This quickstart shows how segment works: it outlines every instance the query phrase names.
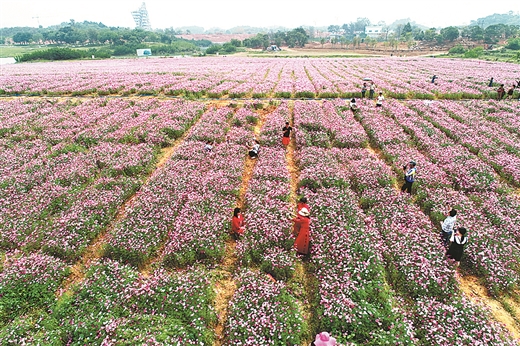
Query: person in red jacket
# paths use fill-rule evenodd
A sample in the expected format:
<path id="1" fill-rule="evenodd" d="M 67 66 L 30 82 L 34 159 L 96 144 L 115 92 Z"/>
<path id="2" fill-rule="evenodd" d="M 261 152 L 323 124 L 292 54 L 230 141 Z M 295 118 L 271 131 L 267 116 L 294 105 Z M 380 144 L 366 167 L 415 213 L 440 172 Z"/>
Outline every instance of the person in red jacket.
<path id="1" fill-rule="evenodd" d="M 231 231 L 232 235 L 235 239 L 239 237 L 244 234 L 245 230 L 245 226 L 244 219 L 243 215 L 241 213 L 241 209 L 237 207 L 234 210 L 232 221 L 232 227 Z"/>
<path id="2" fill-rule="evenodd" d="M 298 212 L 298 216 L 292 220 L 295 224 L 295 228 L 299 228 L 299 232 L 294 242 L 294 246 L 299 254 L 306 255 L 310 255 L 310 223 L 309 212 L 307 208 L 303 208 Z"/>

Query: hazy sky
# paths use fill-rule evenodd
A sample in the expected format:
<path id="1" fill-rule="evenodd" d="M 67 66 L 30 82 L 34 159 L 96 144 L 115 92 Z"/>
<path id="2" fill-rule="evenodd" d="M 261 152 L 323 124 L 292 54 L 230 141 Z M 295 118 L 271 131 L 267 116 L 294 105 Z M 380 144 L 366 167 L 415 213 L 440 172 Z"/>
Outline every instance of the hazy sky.
<path id="1" fill-rule="evenodd" d="M 419 24 L 431 27 L 442 27 L 467 24 L 472 20 L 495 13 L 520 12 L 520 0 L 501 0 L 497 1 L 483 0 L 427 0 L 368 0 L 364 1 L 348 0 L 145 0 L 152 28 L 163 28 L 187 26 L 200 26 L 206 29 L 217 27 L 227 29 L 236 26 L 244 25 L 261 27 L 278 26 L 293 28 L 303 25 L 316 26 L 340 25 L 354 21 L 359 17 L 368 17 L 373 24 L 382 20 L 389 24 L 398 19 L 409 18 Z M 80 22 L 85 20 L 99 22 L 109 26 L 131 27 L 135 26 L 130 12 L 139 8 L 143 1 L 138 0 L 0 0 L 0 27 L 28 26 L 37 27 L 39 23 L 44 27 L 74 20 Z"/>

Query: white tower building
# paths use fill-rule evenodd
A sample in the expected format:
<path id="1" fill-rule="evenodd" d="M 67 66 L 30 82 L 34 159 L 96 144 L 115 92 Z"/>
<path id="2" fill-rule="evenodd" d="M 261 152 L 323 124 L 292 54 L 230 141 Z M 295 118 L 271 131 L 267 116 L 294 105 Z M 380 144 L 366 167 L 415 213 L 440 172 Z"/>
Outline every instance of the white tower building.
<path id="1" fill-rule="evenodd" d="M 141 6 L 138 10 L 134 11 L 131 12 L 132 15 L 136 24 L 136 28 L 141 28 L 145 30 L 152 30 L 151 25 L 148 17 L 148 13 L 146 9 L 145 3 L 143 2 Z"/>

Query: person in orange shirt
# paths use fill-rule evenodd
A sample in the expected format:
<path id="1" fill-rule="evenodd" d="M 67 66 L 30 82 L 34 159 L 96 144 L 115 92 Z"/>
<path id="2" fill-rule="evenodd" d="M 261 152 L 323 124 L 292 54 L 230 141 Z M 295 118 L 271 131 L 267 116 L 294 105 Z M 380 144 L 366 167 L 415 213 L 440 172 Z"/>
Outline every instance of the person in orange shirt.
<path id="1" fill-rule="evenodd" d="M 303 208 L 298 212 L 298 216 L 292 220 L 295 224 L 295 229 L 298 227 L 299 231 L 294 243 L 294 246 L 299 254 L 306 255 L 310 255 L 310 223 L 309 212 L 307 208 Z"/>
<path id="2" fill-rule="evenodd" d="M 245 231 L 245 224 L 243 215 L 241 213 L 241 209 L 237 207 L 234 210 L 232 221 L 232 225 L 231 232 L 232 236 L 236 239 L 243 235 Z"/>

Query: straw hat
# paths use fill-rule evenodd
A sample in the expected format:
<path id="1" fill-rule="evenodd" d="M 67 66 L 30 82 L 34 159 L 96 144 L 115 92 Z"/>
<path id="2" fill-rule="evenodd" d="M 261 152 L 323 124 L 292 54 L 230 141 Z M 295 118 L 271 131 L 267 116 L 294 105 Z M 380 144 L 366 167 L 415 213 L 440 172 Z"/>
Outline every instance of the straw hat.
<path id="1" fill-rule="evenodd" d="M 303 208 L 299 211 L 299 215 L 305 216 L 309 216 L 310 214 L 307 208 Z"/>

